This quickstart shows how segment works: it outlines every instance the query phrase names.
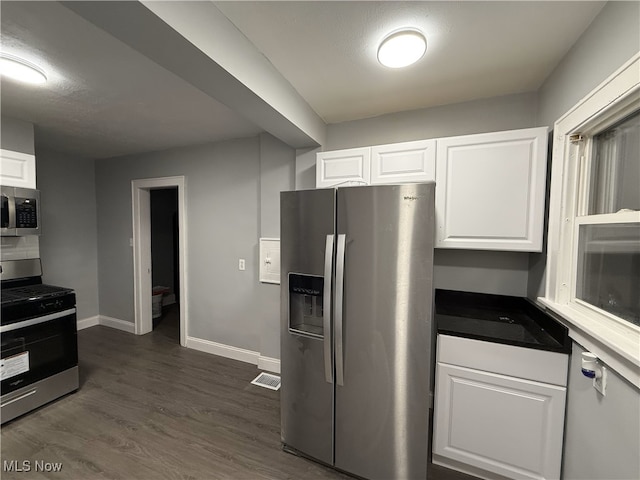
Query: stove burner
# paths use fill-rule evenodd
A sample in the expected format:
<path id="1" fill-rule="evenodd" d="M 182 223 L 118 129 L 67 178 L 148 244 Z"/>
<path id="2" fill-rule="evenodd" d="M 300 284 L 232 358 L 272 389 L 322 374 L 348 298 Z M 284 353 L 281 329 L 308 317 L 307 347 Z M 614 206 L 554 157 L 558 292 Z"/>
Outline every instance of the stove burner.
<path id="1" fill-rule="evenodd" d="M 24 302 L 24 303 L 42 300 L 57 297 L 68 295 L 74 291 L 71 289 L 43 284 L 32 285 L 3 289 L 1 293 L 1 305 L 3 306 L 15 303 Z"/>

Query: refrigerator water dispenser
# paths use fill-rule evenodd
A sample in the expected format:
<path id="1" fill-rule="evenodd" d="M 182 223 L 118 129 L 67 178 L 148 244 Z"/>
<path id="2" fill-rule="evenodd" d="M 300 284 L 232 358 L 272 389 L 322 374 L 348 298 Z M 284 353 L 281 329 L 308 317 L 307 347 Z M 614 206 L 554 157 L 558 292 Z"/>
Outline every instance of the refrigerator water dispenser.
<path id="1" fill-rule="evenodd" d="M 289 273 L 289 331 L 293 333 L 319 338 L 323 338 L 323 308 L 324 278 L 320 276 Z"/>

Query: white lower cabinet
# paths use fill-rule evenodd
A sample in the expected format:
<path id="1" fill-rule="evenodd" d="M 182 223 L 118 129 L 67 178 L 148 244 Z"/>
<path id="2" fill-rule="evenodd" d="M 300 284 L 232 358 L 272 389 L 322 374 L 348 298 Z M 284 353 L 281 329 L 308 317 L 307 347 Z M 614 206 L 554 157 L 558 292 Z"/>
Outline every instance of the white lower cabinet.
<path id="1" fill-rule="evenodd" d="M 436 371 L 433 453 L 433 462 L 483 478 L 492 479 L 560 479 L 566 388 L 567 355 L 521 348 L 462 338 L 439 335 L 438 340 L 438 359 Z M 501 370 L 500 364 L 505 364 L 505 374 L 495 372 Z M 562 385 L 539 381 L 547 378 Z M 522 365 L 522 377 L 517 373 Z M 478 368 L 471 367 L 477 361 Z"/>

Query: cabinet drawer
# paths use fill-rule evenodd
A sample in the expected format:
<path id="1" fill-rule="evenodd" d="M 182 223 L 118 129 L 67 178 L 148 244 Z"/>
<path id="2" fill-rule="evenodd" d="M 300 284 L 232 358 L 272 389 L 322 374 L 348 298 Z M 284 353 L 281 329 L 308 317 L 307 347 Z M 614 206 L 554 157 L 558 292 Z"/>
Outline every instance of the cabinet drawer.
<path id="1" fill-rule="evenodd" d="M 464 367 L 546 383 L 563 386 L 567 385 L 568 356 L 564 354 L 482 341 L 460 337 L 445 335 L 438 335 L 437 362 Z"/>

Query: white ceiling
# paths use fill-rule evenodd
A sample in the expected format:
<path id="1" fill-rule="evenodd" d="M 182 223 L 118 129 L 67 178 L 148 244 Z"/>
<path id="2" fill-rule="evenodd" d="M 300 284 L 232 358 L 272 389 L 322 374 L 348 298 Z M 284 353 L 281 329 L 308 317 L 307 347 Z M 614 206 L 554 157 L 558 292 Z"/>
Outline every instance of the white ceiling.
<path id="1" fill-rule="evenodd" d="M 394 112 L 537 90 L 603 6 L 603 2 L 453 2 L 216 2 L 218 7 L 264 54 L 327 123 L 335 123 Z M 428 45 L 427 52 L 420 62 L 404 70 L 382 68 L 376 61 L 377 45 L 388 33 L 404 26 L 411 26 L 425 33 Z"/>
<path id="2" fill-rule="evenodd" d="M 450 103 L 537 90 L 605 4 L 597 2 L 215 2 L 217 7 L 281 75 L 280 82 L 296 92 L 327 124 Z M 38 63 L 47 71 L 50 81 L 46 87 L 28 87 L 2 79 L 0 102 L 2 115 L 35 123 L 36 146 L 91 158 L 101 158 L 254 135 L 274 124 L 261 108 L 253 108 L 260 88 L 242 90 L 245 99 L 225 95 L 225 88 L 210 89 L 157 59 L 143 55 L 147 24 L 141 24 L 136 39 L 119 38 L 114 29 L 104 31 L 72 10 L 59 2 L 8 2 L 0 2 L 2 50 Z M 403 70 L 390 70 L 377 65 L 375 58 L 377 43 L 386 33 L 403 25 L 417 27 L 427 35 L 428 51 L 418 64 Z M 153 39 L 166 56 L 172 52 L 176 42 L 166 37 Z M 296 123 L 280 108 L 267 98 L 264 103 L 280 113 L 285 126 Z M 206 71 L 213 61 L 200 54 L 202 65 L 188 65 Z M 218 30 L 211 27 L 207 32 L 215 45 Z M 186 12 L 190 5 L 183 1 L 179 9 Z M 122 8 L 110 4 L 102 8 Z"/>

